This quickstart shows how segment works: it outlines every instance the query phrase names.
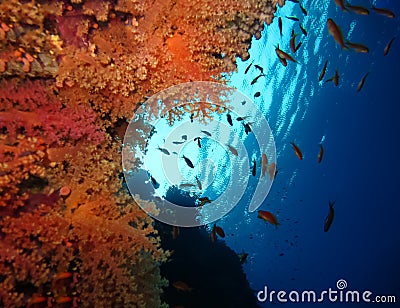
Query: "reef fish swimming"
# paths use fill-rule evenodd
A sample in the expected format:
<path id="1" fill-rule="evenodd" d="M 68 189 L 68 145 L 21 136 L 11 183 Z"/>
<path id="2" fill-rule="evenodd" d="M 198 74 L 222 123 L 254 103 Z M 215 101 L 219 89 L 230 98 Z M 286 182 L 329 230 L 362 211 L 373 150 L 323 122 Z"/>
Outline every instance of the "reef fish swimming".
<path id="1" fill-rule="evenodd" d="M 185 161 L 187 165 L 191 168 L 194 168 L 194 166 L 190 159 L 186 157 L 183 155 L 182 157 Z"/>
<path id="2" fill-rule="evenodd" d="M 347 48 L 345 44 L 343 34 L 341 28 L 330 18 L 328 18 L 327 23 L 329 33 L 331 34 L 336 42 L 336 43 L 340 45 L 342 49 L 345 48 Z"/>
<path id="3" fill-rule="evenodd" d="M 158 147 L 157 149 L 161 151 L 163 153 L 167 155 L 171 155 L 170 154 L 168 150 L 164 148 Z"/>
<path id="4" fill-rule="evenodd" d="M 367 77 L 368 77 L 369 73 L 368 71 L 362 78 L 359 83 L 357 87 L 357 92 L 360 92 L 363 87 Z"/>
<path id="5" fill-rule="evenodd" d="M 320 73 L 319 78 L 318 80 L 321 81 L 325 75 L 327 67 L 328 61 L 329 60 L 326 60 L 322 70 Z"/>
<path id="6" fill-rule="evenodd" d="M 279 224 L 275 215 L 270 212 L 262 210 L 259 210 L 258 213 L 258 218 L 262 218 L 261 219 L 268 222 L 273 225 L 278 226 Z"/>
<path id="7" fill-rule="evenodd" d="M 292 145 L 295 155 L 300 159 L 298 160 L 302 160 L 303 159 L 303 155 L 302 152 L 298 146 L 293 142 L 289 143 Z"/>
<path id="8" fill-rule="evenodd" d="M 324 148 L 322 144 L 320 142 L 319 147 L 320 145 L 320 150 L 318 154 L 318 163 L 321 163 L 324 155 Z"/>
<path id="9" fill-rule="evenodd" d="M 330 228 L 334 218 L 334 207 L 333 207 L 335 202 L 330 202 L 329 200 L 329 212 L 325 220 L 324 225 L 324 232 L 327 232 Z"/>
<path id="10" fill-rule="evenodd" d="M 261 163 L 261 171 L 262 175 L 260 176 L 264 177 L 267 169 L 268 163 L 268 158 L 266 154 L 264 153 L 262 154 Z"/>

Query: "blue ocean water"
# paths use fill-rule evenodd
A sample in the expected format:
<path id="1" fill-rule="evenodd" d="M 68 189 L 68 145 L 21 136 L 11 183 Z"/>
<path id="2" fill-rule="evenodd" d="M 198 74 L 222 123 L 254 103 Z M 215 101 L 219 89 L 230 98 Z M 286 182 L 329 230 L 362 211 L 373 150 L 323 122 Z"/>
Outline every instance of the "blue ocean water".
<path id="1" fill-rule="evenodd" d="M 397 200 L 400 169 L 398 155 L 400 101 L 398 95 L 400 40 L 400 2 L 392 0 L 366 0 L 350 1 L 355 5 L 389 8 L 397 15 L 393 19 L 371 11 L 368 16 L 341 11 L 334 1 L 304 0 L 300 2 L 307 11 L 307 17 L 301 10 L 299 4 L 288 1 L 275 15 L 282 18 L 282 36 L 279 30 L 277 18 L 265 28 L 259 40 L 253 39 L 249 61 L 238 60 L 238 71 L 229 76 L 229 85 L 239 90 L 252 99 L 269 123 L 276 145 L 277 174 L 267 197 L 259 209 L 275 214 L 280 224 L 276 227 L 258 218 L 256 212 L 248 212 L 248 205 L 259 178 L 249 175 L 248 189 L 234 209 L 216 223 L 225 230 L 224 243 L 237 253 L 248 253 L 247 260 L 242 266 L 254 294 L 264 296 L 266 287 L 269 296 L 258 304 L 262 307 L 277 305 L 307 307 L 311 304 L 307 297 L 301 302 L 302 291 L 315 292 L 315 302 L 323 295 L 322 306 L 339 305 L 363 307 L 371 304 L 361 298 L 364 293 L 375 306 L 398 306 L 400 299 L 400 269 L 398 262 L 400 255 L 400 204 Z M 236 166 L 229 164 L 229 152 L 223 143 L 215 143 L 203 134 L 202 149 L 193 141 L 176 153 L 181 174 L 173 172 L 166 176 L 164 168 L 155 164 L 162 154 L 157 147 L 169 140 L 168 133 L 175 130 L 179 136 L 192 132 L 179 130 L 180 121 L 172 127 L 160 122 L 158 138 L 150 141 L 145 161 L 147 171 L 159 182 L 158 193 L 162 197 L 176 183 L 196 183 L 196 175 L 204 185 L 201 194 L 213 200 L 223 193 L 229 178 L 235 176 Z M 331 17 L 342 29 L 346 40 L 367 45 L 370 52 L 364 53 L 341 49 L 328 32 L 326 21 Z M 241 124 L 234 119 L 233 131 L 239 136 L 247 151 L 249 167 L 255 159 L 258 165 L 261 154 L 253 134 L 246 135 Z M 288 62 L 286 68 L 281 64 L 275 52 L 276 46 L 291 54 L 289 43 L 292 30 L 297 34 L 296 41 L 303 44 L 293 56 L 299 63 Z M 328 214 L 330 202 L 334 202 L 335 215 L 329 231 L 324 233 L 324 221 Z M 396 303 L 377 304 L 378 296 L 395 296 Z M 202 165 L 189 168 L 181 158 L 182 153 Z M 299 161 L 292 148 L 291 142 L 297 143 L 304 157 Z M 355 296 L 355 291 L 361 296 L 358 303 L 346 302 L 346 295 Z M 320 142 L 326 151 L 321 163 L 317 159 Z M 317 81 L 326 60 L 328 69 L 322 82 Z M 339 74 L 339 85 L 326 81 L 335 75 L 335 69 Z M 358 93 L 357 87 L 361 79 L 368 72 L 363 89 Z M 388 55 L 384 56 L 384 48 L 396 36 Z M 336 301 L 328 299 L 329 291 L 339 292 Z M 216 120 L 226 124 L 226 114 L 215 115 Z M 278 291 L 285 292 L 286 303 L 277 299 Z M 251 114 L 249 120 L 256 126 L 260 121 Z M 195 277 L 187 276 L 185 282 L 196 283 Z M 289 20 L 285 16 L 298 16 L 299 22 Z M 262 68 L 265 75 L 252 82 L 261 73 L 257 65 Z M 193 132 L 203 129 L 192 122 Z M 299 23 L 306 29 L 308 35 L 302 34 Z M 195 194 L 188 197 L 191 202 L 200 196 Z M 295 299 L 296 291 L 301 301 L 294 303 Z M 179 192 L 172 195 L 179 200 Z M 394 299 L 387 297 L 381 299 L 389 301 Z M 188 189 L 192 194 L 196 187 Z M 186 238 L 182 243 L 191 242 Z M 212 224 L 206 227 L 211 231 Z"/>
<path id="2" fill-rule="evenodd" d="M 400 269 L 398 262 L 400 255 L 400 204 L 398 198 L 400 169 L 398 155 L 400 101 L 398 94 L 400 44 L 399 31 L 400 1 L 372 1 L 375 6 L 390 8 L 397 16 L 393 19 L 372 12 L 367 16 L 341 11 L 333 1 L 300 1 L 309 14 L 303 15 L 298 5 L 289 1 L 276 12 L 283 20 L 283 33 L 280 37 L 277 18 L 264 31 L 260 40 L 253 39 L 249 61 L 239 63 L 238 72 L 231 76 L 230 84 L 252 97 L 258 90 L 262 95 L 253 100 L 263 111 L 273 132 L 276 144 L 278 173 L 268 196 L 260 209 L 274 212 L 281 224 L 276 228 L 257 218 L 257 213 L 247 213 L 244 207 L 239 206 L 219 223 L 227 232 L 226 243 L 236 251 L 249 253 L 248 260 L 243 267 L 252 288 L 257 292 L 264 289 L 279 291 L 312 290 L 319 292 L 332 288 L 337 291 L 336 282 L 342 278 L 348 283 L 344 290 L 371 291 L 370 299 L 374 300 L 376 295 L 395 295 L 397 304 L 385 304 L 394 307 L 400 302 Z M 353 42 L 362 43 L 369 47 L 369 53 L 359 53 L 341 49 L 327 32 L 326 19 L 331 17 L 342 28 L 345 38 Z M 292 29 L 298 34 L 296 42 L 304 42 L 294 55 L 299 64 L 290 62 L 285 68 L 279 61 L 275 53 L 275 45 L 286 51 L 290 51 L 289 42 Z M 339 86 L 318 81 L 318 75 L 327 59 L 328 67 L 324 80 L 334 75 L 336 68 L 339 72 Z M 334 202 L 335 217 L 329 232 L 323 232 L 324 222 L 329 210 L 328 201 Z M 303 150 L 304 158 L 301 162 L 294 154 L 290 142 L 294 142 Z M 298 16 L 308 35 L 302 35 L 297 22 L 286 19 L 288 15 Z M 265 75 L 252 86 L 251 82 L 260 72 L 253 64 L 263 66 Z M 322 162 L 318 165 L 317 158 L 320 142 L 324 144 L 325 152 Z M 384 56 L 384 48 L 393 36 L 397 36 L 388 55 Z M 358 83 L 366 72 L 370 72 L 361 91 L 357 92 Z M 271 304 L 269 297 L 261 306 L 283 305 L 275 298 Z M 370 7 L 370 1 L 360 0 L 351 4 Z M 295 303 L 299 308 L 310 303 Z M 330 306 L 330 301 L 324 300 L 324 306 Z M 358 303 L 357 308 L 369 304 Z M 253 62 L 246 75 L 245 69 Z"/>

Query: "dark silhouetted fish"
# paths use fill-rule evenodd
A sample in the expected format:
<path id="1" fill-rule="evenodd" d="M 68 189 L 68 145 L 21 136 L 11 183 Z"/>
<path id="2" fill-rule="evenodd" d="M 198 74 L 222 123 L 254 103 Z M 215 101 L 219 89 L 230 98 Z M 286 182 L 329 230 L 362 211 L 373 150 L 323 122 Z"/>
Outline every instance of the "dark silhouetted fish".
<path id="1" fill-rule="evenodd" d="M 227 114 L 227 120 L 231 127 L 232 126 L 233 126 L 232 118 L 230 114 Z"/>
<path id="2" fill-rule="evenodd" d="M 150 176 L 150 179 L 152 184 L 155 189 L 158 189 L 160 185 L 153 176 Z"/>
<path id="3" fill-rule="evenodd" d="M 193 289 L 188 286 L 185 282 L 179 281 L 177 281 L 172 284 L 174 288 L 178 291 L 183 292 L 191 292 Z"/>
<path id="4" fill-rule="evenodd" d="M 295 16 L 286 16 L 287 19 L 295 21 L 299 21 L 299 18 Z"/>
<path id="5" fill-rule="evenodd" d="M 246 135 L 252 131 L 251 128 L 250 123 L 248 123 L 242 122 L 242 123 L 244 126 Z"/>
<path id="6" fill-rule="evenodd" d="M 198 137 L 194 138 L 194 141 L 197 141 L 199 148 L 201 148 L 201 144 L 200 140 L 201 142 L 201 137 Z"/>
<path id="7" fill-rule="evenodd" d="M 247 74 L 253 62 L 253 60 L 247 67 L 245 70 L 245 74 Z"/>
<path id="8" fill-rule="evenodd" d="M 252 175 L 255 176 L 256 176 L 256 161 L 254 158 L 253 160 Z"/>
<path id="9" fill-rule="evenodd" d="M 183 155 L 182 157 L 185 161 L 187 165 L 191 168 L 194 168 L 194 166 L 190 159 L 186 157 Z"/>
<path id="10" fill-rule="evenodd" d="M 254 95 L 255 99 L 256 98 L 260 97 L 261 93 L 260 92 L 256 92 Z"/>
<path id="11" fill-rule="evenodd" d="M 256 77 L 252 80 L 250 84 L 253 85 L 255 84 L 260 77 L 265 76 L 265 75 L 261 73 L 261 74 Z"/>
<path id="12" fill-rule="evenodd" d="M 369 72 L 367 72 L 362 78 L 359 83 L 357 88 L 357 92 L 360 92 L 364 85 L 365 81 L 369 74 Z"/>
<path id="13" fill-rule="evenodd" d="M 328 61 L 327 59 L 326 61 L 321 72 L 320 71 L 319 79 L 317 80 L 321 81 L 324 77 L 326 72 Z"/>
<path id="14" fill-rule="evenodd" d="M 335 75 L 326 80 L 325 83 L 332 81 L 334 82 L 335 86 L 338 86 L 339 84 L 339 76 L 338 69 L 335 70 Z"/>
<path id="15" fill-rule="evenodd" d="M 299 26 L 302 33 L 306 36 L 308 35 L 307 31 L 306 30 L 300 22 L 299 25 Z"/>
<path id="16" fill-rule="evenodd" d="M 306 17 L 308 14 L 305 8 L 300 4 L 300 8 L 302 12 Z"/>
<path id="17" fill-rule="evenodd" d="M 388 43 L 385 47 L 384 50 L 384 56 L 386 56 L 388 54 L 393 42 L 395 39 L 395 37 L 393 37 Z"/>
<path id="18" fill-rule="evenodd" d="M 297 52 L 297 50 L 301 47 L 302 43 L 303 42 L 300 42 L 296 45 L 295 52 Z"/>
<path id="19" fill-rule="evenodd" d="M 214 223 L 213 230 L 215 230 L 215 233 L 222 238 L 226 237 L 225 236 L 224 230 L 221 227 L 217 226 L 216 227 L 216 223 L 215 225 Z"/>
<path id="20" fill-rule="evenodd" d="M 282 19 L 280 16 L 278 19 L 278 23 L 280 34 L 281 37 L 282 35 Z"/>
<path id="21" fill-rule="evenodd" d="M 170 154 L 168 150 L 164 148 L 158 147 L 157 149 L 161 151 L 163 153 L 167 155 L 171 155 Z"/>
<path id="22" fill-rule="evenodd" d="M 261 73 L 262 75 L 263 73 L 263 68 L 260 66 L 256 64 L 253 66 L 258 69 Z"/>
<path id="23" fill-rule="evenodd" d="M 296 45 L 295 41 L 297 34 L 296 35 L 292 29 L 292 35 L 290 41 L 290 46 L 292 53 L 295 53 L 296 51 Z"/>
<path id="24" fill-rule="evenodd" d="M 202 133 L 210 137 L 212 136 L 210 132 L 203 130 L 201 130 Z"/>
<path id="25" fill-rule="evenodd" d="M 324 232 L 327 232 L 330 228 L 334 218 L 334 207 L 335 202 L 330 202 L 329 200 L 329 212 L 325 220 L 324 225 Z"/>

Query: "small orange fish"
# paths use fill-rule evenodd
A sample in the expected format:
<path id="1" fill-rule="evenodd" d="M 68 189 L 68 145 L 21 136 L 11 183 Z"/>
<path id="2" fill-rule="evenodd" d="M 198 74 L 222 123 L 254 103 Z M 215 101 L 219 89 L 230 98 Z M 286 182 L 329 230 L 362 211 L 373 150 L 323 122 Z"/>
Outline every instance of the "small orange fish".
<path id="1" fill-rule="evenodd" d="M 364 45 L 359 43 L 355 43 L 347 41 L 346 44 L 346 46 L 352 49 L 357 52 L 366 53 L 370 52 L 368 47 Z"/>
<path id="2" fill-rule="evenodd" d="M 217 224 L 214 224 L 213 229 L 215 229 L 215 233 L 222 238 L 226 237 L 225 236 L 224 230 L 221 227 L 217 226 L 215 225 Z"/>
<path id="3" fill-rule="evenodd" d="M 27 307 L 28 307 L 38 304 L 43 303 L 47 301 L 47 298 L 43 296 L 39 296 L 35 295 L 30 299 L 29 298 L 28 303 Z"/>
<path id="4" fill-rule="evenodd" d="M 279 48 L 279 43 L 278 45 L 275 50 L 276 50 L 276 54 L 277 54 L 279 58 L 281 58 L 297 63 L 297 60 L 296 60 L 291 56 L 287 53 L 283 51 Z"/>
<path id="5" fill-rule="evenodd" d="M 331 34 L 336 42 L 336 43 L 340 45 L 342 49 L 344 48 L 348 49 L 345 44 L 343 34 L 341 28 L 330 18 L 328 18 L 327 23 L 329 33 Z"/>
<path id="6" fill-rule="evenodd" d="M 385 16 L 389 18 L 394 18 L 395 16 L 395 15 L 391 10 L 384 8 L 382 8 L 372 7 L 372 10 L 381 15 Z"/>
<path id="7" fill-rule="evenodd" d="M 72 298 L 68 296 L 62 296 L 55 298 L 55 302 L 58 304 L 68 303 L 72 302 Z"/>
<path id="8" fill-rule="evenodd" d="M 260 218 L 264 220 L 265 221 L 269 222 L 271 224 L 276 226 L 279 225 L 279 224 L 275 215 L 270 212 L 261 210 L 259 210 L 258 213 L 258 218 Z"/>
<path id="9" fill-rule="evenodd" d="M 293 142 L 291 142 L 291 144 L 292 146 L 296 156 L 301 160 L 303 159 L 303 155 L 302 152 L 298 146 Z"/>
<path id="10" fill-rule="evenodd" d="M 362 15 L 369 15 L 369 10 L 366 8 L 362 6 L 355 6 L 348 4 L 347 3 L 346 8 L 349 10 L 357 14 Z"/>
<path id="11" fill-rule="evenodd" d="M 268 171 L 271 181 L 275 178 L 276 174 L 277 174 L 276 165 L 275 163 L 271 163 L 268 168 Z"/>
<path id="12" fill-rule="evenodd" d="M 318 154 L 318 163 L 321 163 L 324 153 L 324 149 L 322 144 L 318 144 L 320 145 L 320 150 Z"/>
<path id="13" fill-rule="evenodd" d="M 286 59 L 282 58 L 279 56 L 278 57 L 282 65 L 285 67 L 287 66 L 287 62 Z"/>
<path id="14" fill-rule="evenodd" d="M 191 292 L 192 290 L 193 289 L 189 287 L 185 282 L 181 281 L 177 281 L 172 284 L 174 288 L 178 290 L 178 291 L 187 292 Z"/>
<path id="15" fill-rule="evenodd" d="M 268 163 L 268 158 L 266 154 L 264 152 L 262 155 L 261 161 L 261 165 L 262 177 L 264 177 L 267 169 Z"/>
<path id="16" fill-rule="evenodd" d="M 72 273 L 70 272 L 61 272 L 63 273 L 59 273 L 55 275 L 53 279 L 55 280 L 53 281 L 56 281 L 70 278 L 71 276 L 72 278 Z"/>
<path id="17" fill-rule="evenodd" d="M 347 10 L 344 3 L 344 0 L 334 0 L 334 1 L 339 8 L 341 8 L 342 12 L 343 11 Z"/>

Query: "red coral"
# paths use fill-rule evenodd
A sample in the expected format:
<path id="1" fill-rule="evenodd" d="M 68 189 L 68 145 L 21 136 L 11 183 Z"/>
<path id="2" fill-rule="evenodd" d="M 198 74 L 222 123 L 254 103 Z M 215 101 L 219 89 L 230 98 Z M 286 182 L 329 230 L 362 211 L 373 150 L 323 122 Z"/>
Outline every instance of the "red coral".
<path id="1" fill-rule="evenodd" d="M 83 106 L 79 105 L 74 106 L 70 105 L 64 106 L 61 101 L 47 93 L 43 83 L 39 81 L 29 81 L 22 85 L 17 85 L 13 82 L 8 82 L 2 81 L 0 87 L 0 125 L 7 133 L 12 142 L 20 131 L 31 137 L 42 137 L 49 146 L 56 145 L 63 145 L 67 143 L 74 143 L 79 140 L 83 139 L 97 144 L 104 140 L 104 134 L 101 129 L 96 123 L 97 117 L 94 111 Z"/>

